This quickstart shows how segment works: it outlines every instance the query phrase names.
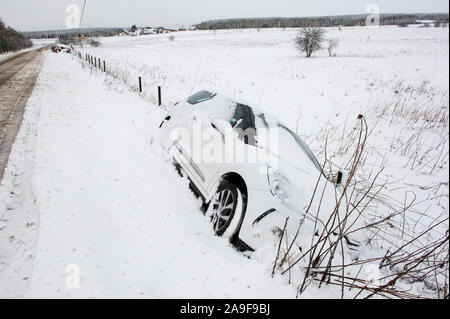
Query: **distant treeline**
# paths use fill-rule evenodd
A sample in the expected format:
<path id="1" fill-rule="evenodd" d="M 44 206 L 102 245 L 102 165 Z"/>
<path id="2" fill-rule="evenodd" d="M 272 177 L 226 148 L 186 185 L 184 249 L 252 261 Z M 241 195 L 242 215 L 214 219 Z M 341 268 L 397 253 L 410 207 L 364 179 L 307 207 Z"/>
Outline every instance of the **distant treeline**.
<path id="1" fill-rule="evenodd" d="M 124 29 L 120 28 L 85 28 L 83 29 L 66 29 L 62 30 L 40 31 L 24 32 L 25 36 L 30 39 L 53 38 L 61 38 L 84 37 L 103 37 L 116 35 L 120 31 Z"/>
<path id="2" fill-rule="evenodd" d="M 324 27 L 339 26 L 360 26 L 365 25 L 368 14 L 361 14 L 359 15 L 331 16 L 315 17 L 301 17 L 283 18 L 279 17 L 265 18 L 251 18 L 233 19 L 213 20 L 200 23 L 195 26 L 200 30 L 225 29 L 254 28 L 288 28 L 303 27 L 320 26 Z M 416 24 L 418 20 L 432 20 L 447 24 L 449 20 L 449 14 L 380 14 L 380 23 L 383 25 L 393 25 Z"/>
<path id="3" fill-rule="evenodd" d="M 22 34 L 11 28 L 5 26 L 0 18 L 0 53 L 11 52 L 16 51 L 27 48 L 32 47 L 33 43 Z"/>

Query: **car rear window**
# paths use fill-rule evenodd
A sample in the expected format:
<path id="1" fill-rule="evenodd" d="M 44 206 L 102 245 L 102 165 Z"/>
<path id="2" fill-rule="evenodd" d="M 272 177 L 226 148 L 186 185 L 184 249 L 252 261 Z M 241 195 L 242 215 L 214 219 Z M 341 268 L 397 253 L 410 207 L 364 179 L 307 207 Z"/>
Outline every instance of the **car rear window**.
<path id="1" fill-rule="evenodd" d="M 194 105 L 211 99 L 215 97 L 216 95 L 216 94 L 206 91 L 201 91 L 191 96 L 187 99 L 187 102 L 192 105 Z"/>

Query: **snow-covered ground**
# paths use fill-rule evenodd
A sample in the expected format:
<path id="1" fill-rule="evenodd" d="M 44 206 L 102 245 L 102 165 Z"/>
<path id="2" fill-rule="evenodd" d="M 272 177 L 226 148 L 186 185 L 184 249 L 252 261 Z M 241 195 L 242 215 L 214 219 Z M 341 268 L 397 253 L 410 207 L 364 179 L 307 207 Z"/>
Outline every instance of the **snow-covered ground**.
<path id="1" fill-rule="evenodd" d="M 54 44 L 58 42 L 58 39 L 56 38 L 44 38 L 42 39 L 32 39 L 33 45 L 35 47 L 42 47 Z"/>
<path id="2" fill-rule="evenodd" d="M 436 219 L 448 215 L 448 121 L 437 121 L 440 115 L 448 116 L 449 29 L 384 27 L 379 29 L 359 28 L 329 29 L 327 36 L 340 39 L 336 57 L 329 58 L 325 50 L 306 60 L 292 46 L 295 30 L 244 30 L 188 32 L 175 33 L 173 42 L 165 35 L 101 39 L 102 46 L 98 48 L 84 47 L 81 51 L 105 59 L 109 75 L 83 67 L 79 60 L 68 55 L 48 54 L 34 93 L 28 103 L 23 127 L 16 141 L 0 192 L 0 297 L 102 297 L 295 298 L 298 281 L 289 286 L 287 276 L 270 277 L 276 248 L 248 259 L 233 250 L 225 239 L 215 237 L 185 181 L 179 178 L 170 165 L 156 155 L 150 140 L 162 112 L 155 106 L 157 86 L 162 85 L 164 108 L 200 89 L 210 88 L 247 100 L 272 113 L 300 134 L 319 155 L 323 155 L 324 131 L 331 132 L 329 147 L 334 150 L 332 160 L 342 167 L 349 156 L 339 149 L 358 114 L 364 114 L 371 130 L 367 154 L 360 177 L 370 180 L 382 166 L 383 195 L 389 207 L 407 205 L 414 191 L 417 200 L 402 231 L 419 232 Z M 316 289 L 313 284 L 301 297 L 340 297 L 339 291 L 331 288 Z M 143 98 L 126 87 L 137 89 L 139 75 L 145 81 Z M 386 249 L 397 244 L 385 237 L 385 241 L 375 242 L 373 247 Z M 81 280 L 79 289 L 70 289 L 73 277 L 79 271 Z M 434 295 L 416 286 L 410 293 Z M 447 221 L 437 233 L 449 229 Z M 383 214 L 381 203 L 374 211 Z M 436 238 L 429 234 L 428 241 Z"/>
<path id="3" fill-rule="evenodd" d="M 0 56 L 0 62 L 10 57 L 20 53 L 27 52 L 41 48 L 45 46 L 50 45 L 56 43 L 57 39 L 37 39 L 32 41 L 33 43 L 33 47 L 21 50 L 14 52 L 1 53 Z"/>
<path id="4" fill-rule="evenodd" d="M 328 59 L 326 50 L 320 52 L 311 59 L 303 59 L 293 46 L 293 40 L 297 31 L 292 29 L 242 30 L 183 32 L 174 34 L 175 40 L 170 42 L 168 35 L 110 38 L 101 39 L 102 46 L 98 48 L 86 47 L 84 51 L 105 60 L 107 67 L 119 77 L 126 79 L 130 86 L 138 87 L 138 76 L 142 76 L 147 97 L 156 97 L 155 85 L 163 85 L 163 101 L 168 105 L 202 88 L 211 88 L 255 101 L 261 107 L 280 115 L 282 120 L 294 126 L 300 113 L 301 126 L 307 131 L 323 123 L 323 118 L 329 118 L 352 109 L 354 114 L 365 109 L 379 91 L 385 89 L 386 83 L 393 84 L 402 80 L 420 84 L 425 80 L 434 86 L 448 88 L 448 33 L 448 29 L 383 27 L 374 29 L 364 28 L 344 28 L 341 32 L 333 28 L 328 31 L 327 37 L 340 39 L 336 58 Z"/>
<path id="5" fill-rule="evenodd" d="M 208 298 L 255 297 L 286 298 L 294 296 L 293 288 L 285 285 L 282 279 L 272 280 L 265 266 L 244 257 L 231 248 L 225 239 L 215 237 L 195 198 L 188 190 L 186 181 L 181 180 L 169 165 L 157 158 L 150 144 L 151 134 L 158 111 L 134 94 L 112 92 L 96 77 L 91 78 L 70 55 L 54 55 L 49 52 L 33 96 L 29 101 L 23 129 L 15 145 L 2 187 L 2 193 L 11 222 L 1 232 L 2 240 L 9 241 L 8 259 L 2 261 L 0 293 L 2 297 L 76 297 L 99 298 L 103 297 L 164 298 Z M 6 192 L 15 190 L 20 182 L 32 184 L 27 194 L 19 193 L 9 199 Z M 13 266 L 27 259 L 33 259 L 31 274 L 20 272 Z M 66 285 L 73 271 L 80 273 L 80 289 L 69 289 Z M 24 252 L 20 250 L 23 243 L 38 236 L 37 245 Z M 26 200 L 35 212 L 23 211 L 21 205 Z M 23 163 L 28 156 L 35 158 L 32 163 Z M 19 217 L 22 223 L 13 223 Z M 15 216 L 24 213 L 27 217 Z M 21 178 L 31 172 L 31 176 Z"/>

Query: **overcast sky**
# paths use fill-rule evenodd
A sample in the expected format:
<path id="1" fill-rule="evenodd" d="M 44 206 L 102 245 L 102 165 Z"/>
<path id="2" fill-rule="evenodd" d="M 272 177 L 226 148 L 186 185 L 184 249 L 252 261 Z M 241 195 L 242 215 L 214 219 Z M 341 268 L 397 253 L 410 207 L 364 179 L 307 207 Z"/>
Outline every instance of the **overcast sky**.
<path id="1" fill-rule="evenodd" d="M 354 0 L 337 1 L 333 0 L 313 0 L 309 1 L 297 0 L 157 0 L 88 0 L 82 27 L 93 27 L 102 26 L 109 27 L 138 25 L 143 26 L 151 26 L 162 25 L 166 26 L 183 25 L 188 26 L 195 23 L 213 19 L 251 17 L 279 17 L 333 15 L 353 14 L 364 13 L 367 5 L 373 3 L 379 6 L 382 13 L 390 13 L 449 12 L 449 0 L 380 0 L 376 1 Z M 67 15 L 66 8 L 68 4 L 77 4 L 81 9 L 84 0 L 0 0 L 0 17 L 6 24 L 23 31 L 57 29 L 65 28 Z"/>

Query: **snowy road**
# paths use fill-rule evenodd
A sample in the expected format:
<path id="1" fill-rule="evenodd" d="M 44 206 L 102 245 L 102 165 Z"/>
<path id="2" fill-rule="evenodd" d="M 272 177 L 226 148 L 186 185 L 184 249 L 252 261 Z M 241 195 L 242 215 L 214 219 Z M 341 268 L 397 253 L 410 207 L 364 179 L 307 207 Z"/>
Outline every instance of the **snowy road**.
<path id="1" fill-rule="evenodd" d="M 4 228 L 0 230 L 0 297 L 57 298 L 246 298 L 295 298 L 295 289 L 287 285 L 284 278 L 271 279 L 268 265 L 244 257 L 230 247 L 226 239 L 214 237 L 210 226 L 198 209 L 199 204 L 187 189 L 187 182 L 179 178 L 170 165 L 158 158 L 151 145 L 151 135 L 159 117 L 156 108 L 130 92 L 119 93 L 107 89 L 100 75 L 90 76 L 72 56 L 47 53 L 45 62 L 34 92 L 28 103 L 23 127 L 13 148 L 12 163 L 7 169 L 2 191 L 16 191 L 18 195 L 6 202 L 7 214 Z"/>
<path id="2" fill-rule="evenodd" d="M 38 51 L 34 51 L 30 52 L 24 52 L 12 55 L 7 57 L 0 60 L 0 86 L 2 85 L 18 72 L 25 66 L 31 62 L 39 53 Z"/>
<path id="3" fill-rule="evenodd" d="M 25 106 L 33 90 L 42 62 L 42 49 L 29 52 L 20 53 L 0 60 L 0 180 L 2 179 L 4 170 L 7 163 L 11 148 L 17 133 L 20 127 Z"/>

